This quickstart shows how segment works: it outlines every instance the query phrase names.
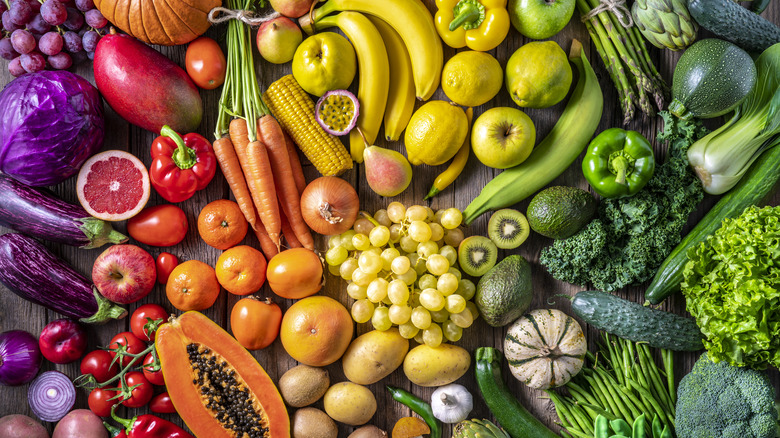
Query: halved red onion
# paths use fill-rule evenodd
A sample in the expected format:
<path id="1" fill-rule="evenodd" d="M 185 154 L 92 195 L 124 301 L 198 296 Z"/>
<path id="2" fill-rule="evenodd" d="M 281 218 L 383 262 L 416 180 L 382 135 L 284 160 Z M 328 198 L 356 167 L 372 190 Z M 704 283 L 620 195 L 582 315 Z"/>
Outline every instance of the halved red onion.
<path id="1" fill-rule="evenodd" d="M 58 371 L 47 371 L 40 374 L 30 385 L 28 391 L 28 402 L 32 411 L 41 421 L 56 422 L 63 418 L 73 407 L 76 399 L 76 390 L 74 385 L 66 375 Z"/>
<path id="2" fill-rule="evenodd" d="M 0 333 L 0 384 L 8 386 L 20 385 L 31 381 L 38 372 L 42 361 L 42 357 L 37 339 L 31 334 L 22 330 L 13 330 Z"/>

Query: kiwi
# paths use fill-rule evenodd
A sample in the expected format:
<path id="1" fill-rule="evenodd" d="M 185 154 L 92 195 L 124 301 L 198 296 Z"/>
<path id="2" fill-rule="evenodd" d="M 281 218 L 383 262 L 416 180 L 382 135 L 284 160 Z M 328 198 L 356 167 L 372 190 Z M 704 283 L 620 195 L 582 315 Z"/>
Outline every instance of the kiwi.
<path id="1" fill-rule="evenodd" d="M 387 438 L 388 434 L 384 431 L 373 425 L 365 425 L 353 431 L 347 438 Z"/>
<path id="2" fill-rule="evenodd" d="M 294 413 L 291 423 L 292 435 L 293 438 L 338 438 L 338 428 L 334 421 L 324 412 L 316 408 L 308 407 L 299 409 Z"/>
<path id="3" fill-rule="evenodd" d="M 458 257 L 461 268 L 466 274 L 477 277 L 482 276 L 494 266 L 497 260 L 497 247 L 495 243 L 487 237 L 481 236 L 472 236 L 463 240 L 460 244 L 458 250 Z"/>
<path id="4" fill-rule="evenodd" d="M 323 368 L 319 368 L 301 364 L 288 370 L 282 376 L 279 380 L 278 385 L 281 394 L 285 402 L 292 407 L 301 407 L 311 405 L 321 398 L 325 393 L 330 385 L 330 381 L 328 371 Z"/>
<path id="5" fill-rule="evenodd" d="M 522 213 L 513 209 L 502 209 L 493 213 L 488 224 L 488 235 L 498 248 L 505 249 L 513 249 L 518 247 L 526 240 L 530 233 L 530 229 L 528 221 Z"/>

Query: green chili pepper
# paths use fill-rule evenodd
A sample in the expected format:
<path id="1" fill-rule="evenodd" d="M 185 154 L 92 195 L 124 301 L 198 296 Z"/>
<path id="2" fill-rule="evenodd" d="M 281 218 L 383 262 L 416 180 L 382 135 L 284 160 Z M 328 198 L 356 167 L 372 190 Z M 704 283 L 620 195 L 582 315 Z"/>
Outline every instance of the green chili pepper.
<path id="1" fill-rule="evenodd" d="M 595 438 L 609 438 L 610 430 L 609 424 L 609 420 L 605 417 L 601 415 L 597 415 L 596 419 L 594 424 Z"/>
<path id="2" fill-rule="evenodd" d="M 431 430 L 430 437 L 433 438 L 441 438 L 442 430 L 441 423 L 434 416 L 430 404 L 408 392 L 402 389 L 387 385 L 387 389 L 395 400 L 403 404 L 419 415 L 427 423 Z"/>
<path id="3" fill-rule="evenodd" d="M 653 175 L 655 166 L 653 150 L 648 140 L 636 131 L 628 131 L 618 128 L 612 128 L 604 131 L 591 141 L 586 152 L 582 165 L 583 173 L 587 181 L 600 196 L 607 198 L 616 198 L 632 196 L 644 187 Z"/>
<path id="4" fill-rule="evenodd" d="M 645 438 L 646 431 L 645 428 L 645 414 L 643 413 L 638 417 L 634 420 L 632 428 L 632 438 Z"/>

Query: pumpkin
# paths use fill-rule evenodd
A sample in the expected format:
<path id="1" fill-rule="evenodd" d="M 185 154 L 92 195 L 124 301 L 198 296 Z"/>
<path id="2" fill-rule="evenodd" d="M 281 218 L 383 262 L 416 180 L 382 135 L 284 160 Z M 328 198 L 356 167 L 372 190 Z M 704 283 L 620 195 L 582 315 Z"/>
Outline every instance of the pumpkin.
<path id="1" fill-rule="evenodd" d="M 178 45 L 188 43 L 204 33 L 210 26 L 207 16 L 210 10 L 221 5 L 221 0 L 94 0 L 95 7 L 103 14 L 106 19 L 125 32 L 147 43 L 161 45 Z"/>
<path id="2" fill-rule="evenodd" d="M 195 436 L 213 438 L 244 436 L 268 436 L 276 438 L 290 438 L 290 422 L 284 402 L 276 386 L 253 356 L 222 328 L 204 315 L 195 311 L 189 311 L 163 325 L 156 331 L 155 344 L 160 359 L 162 372 L 171 401 L 183 420 Z"/>
<path id="3" fill-rule="evenodd" d="M 570 316 L 558 310 L 552 309 L 538 309 L 528 313 L 513 323 L 508 330 L 504 342 L 504 353 L 508 361 L 510 371 L 519 380 L 532 388 L 545 389 L 564 385 L 581 370 L 587 348 L 586 340 L 580 324 Z"/>

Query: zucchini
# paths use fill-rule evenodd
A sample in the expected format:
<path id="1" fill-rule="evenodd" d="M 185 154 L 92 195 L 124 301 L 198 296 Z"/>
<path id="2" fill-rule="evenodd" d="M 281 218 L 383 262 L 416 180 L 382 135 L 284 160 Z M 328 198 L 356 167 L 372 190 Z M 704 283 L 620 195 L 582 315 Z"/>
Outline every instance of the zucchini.
<path id="1" fill-rule="evenodd" d="M 576 294 L 572 300 L 572 310 L 585 322 L 601 330 L 635 342 L 644 342 L 653 347 L 677 351 L 697 351 L 703 349 L 703 336 L 695 320 L 641 305 L 602 291 L 583 291 Z"/>
<path id="2" fill-rule="evenodd" d="M 780 42 L 780 28 L 756 13 L 750 11 L 732 0 L 689 0 L 688 9 L 691 15 L 697 23 L 717 36 L 733 43 L 749 52 L 761 52 L 776 43 Z"/>
<path id="3" fill-rule="evenodd" d="M 732 43 L 717 39 L 705 39 L 695 43 L 682 54 L 674 70 L 672 93 L 673 100 L 669 106 L 669 112 L 682 119 L 699 118 L 711 118 L 723 115 L 733 110 L 744 100 L 754 87 L 757 80 L 757 70 L 755 64 L 749 54 Z"/>
<path id="4" fill-rule="evenodd" d="M 688 250 L 703 241 L 720 227 L 723 219 L 738 217 L 748 206 L 755 205 L 762 206 L 768 202 L 780 186 L 780 146 L 772 146 L 758 157 L 734 188 L 725 194 L 695 226 L 672 251 L 659 268 L 645 292 L 645 299 L 652 304 L 657 304 L 678 290 L 683 279 L 683 273 L 684 267 L 688 260 L 687 254 Z"/>
<path id="5" fill-rule="evenodd" d="M 491 347 L 479 347 L 475 353 L 475 375 L 479 390 L 488 407 L 502 428 L 513 438 L 560 438 L 536 418 L 510 393 L 502 378 L 501 371 L 501 352 Z"/>

